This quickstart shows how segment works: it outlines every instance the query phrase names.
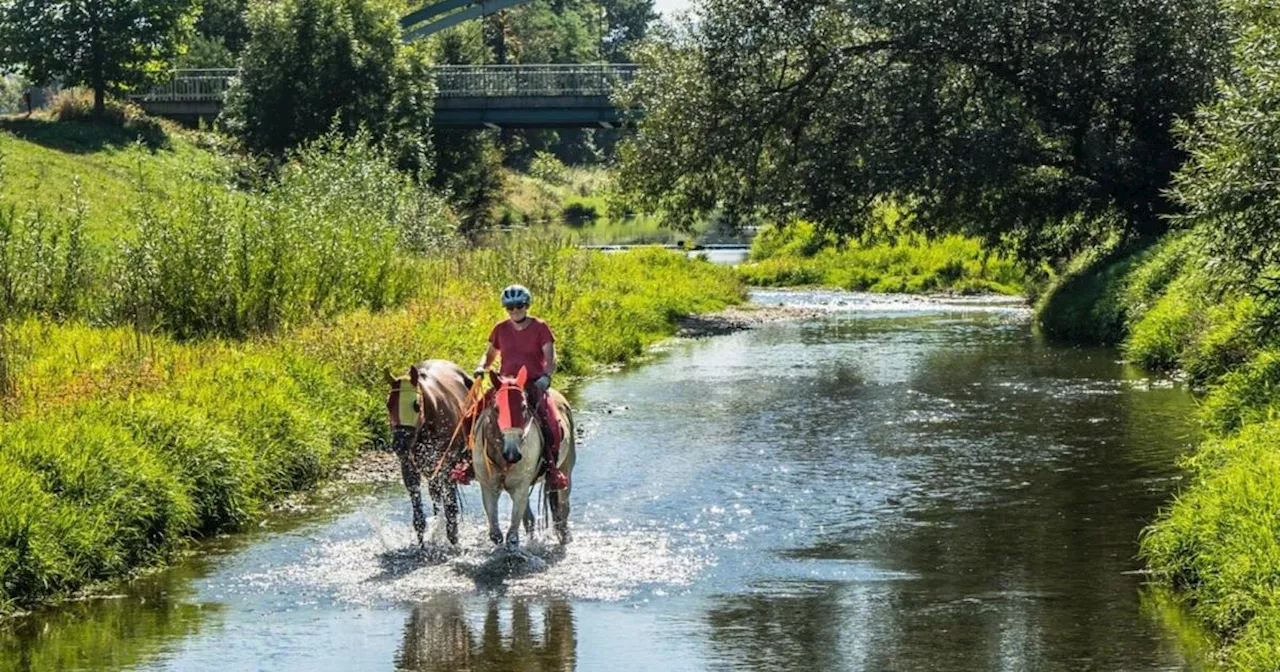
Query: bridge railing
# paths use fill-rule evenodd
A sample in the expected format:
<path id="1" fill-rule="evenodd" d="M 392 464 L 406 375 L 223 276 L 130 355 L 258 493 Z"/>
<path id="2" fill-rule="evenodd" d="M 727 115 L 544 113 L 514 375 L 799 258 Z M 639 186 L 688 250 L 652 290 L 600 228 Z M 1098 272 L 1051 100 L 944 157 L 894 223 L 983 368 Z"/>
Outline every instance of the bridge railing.
<path id="1" fill-rule="evenodd" d="M 639 66 L 624 64 L 567 64 L 561 65 L 463 65 L 439 66 L 433 69 L 436 76 L 438 98 L 469 97 L 511 97 L 608 96 L 634 81 Z"/>
<path id="2" fill-rule="evenodd" d="M 236 68 L 219 68 L 215 69 L 179 69 L 172 71 L 170 79 L 139 95 L 132 96 L 133 99 L 145 102 L 207 102 L 212 101 L 221 102 L 224 98 L 232 80 L 240 75 L 240 70 Z"/>
<path id="3" fill-rule="evenodd" d="M 639 66 L 624 64 L 586 64 L 540 65 L 460 65 L 438 66 L 432 70 L 436 77 L 438 96 L 442 98 L 475 97 L 547 97 L 570 96 L 607 96 L 634 80 Z M 170 79 L 146 92 L 131 97 L 142 102 L 222 102 L 233 78 L 240 76 L 240 70 L 235 68 L 174 70 Z"/>

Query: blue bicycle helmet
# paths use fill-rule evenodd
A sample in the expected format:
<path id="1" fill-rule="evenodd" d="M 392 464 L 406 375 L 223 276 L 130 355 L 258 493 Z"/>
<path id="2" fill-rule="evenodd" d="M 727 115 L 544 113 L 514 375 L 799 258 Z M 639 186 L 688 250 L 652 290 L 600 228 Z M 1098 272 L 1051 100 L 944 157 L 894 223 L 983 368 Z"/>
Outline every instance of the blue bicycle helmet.
<path id="1" fill-rule="evenodd" d="M 531 294 L 528 289 L 521 285 L 511 285 L 502 290 L 501 301 L 504 308 L 510 308 L 516 306 L 528 306 L 531 302 Z"/>

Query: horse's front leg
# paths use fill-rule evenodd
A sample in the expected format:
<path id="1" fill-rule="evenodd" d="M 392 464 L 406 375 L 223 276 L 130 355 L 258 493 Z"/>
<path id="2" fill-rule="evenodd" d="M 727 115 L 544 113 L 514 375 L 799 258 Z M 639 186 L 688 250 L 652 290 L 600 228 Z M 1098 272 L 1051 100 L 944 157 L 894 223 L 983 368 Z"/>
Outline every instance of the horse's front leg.
<path id="1" fill-rule="evenodd" d="M 509 548 L 517 548 L 519 544 L 519 529 L 528 512 L 528 502 L 531 488 L 525 487 L 518 487 L 509 492 L 512 499 L 511 521 L 506 536 L 506 543 Z"/>
<path id="2" fill-rule="evenodd" d="M 403 482 L 410 496 L 414 529 L 416 533 L 419 545 L 422 545 L 426 524 L 422 501 L 420 485 L 420 476 L 411 459 L 409 453 L 412 448 L 396 452 L 401 468 Z"/>
<path id="3" fill-rule="evenodd" d="M 437 478 L 428 482 L 429 491 L 432 502 L 433 516 L 440 517 L 442 506 L 445 519 L 446 534 L 450 544 L 456 546 L 458 542 L 458 517 L 459 509 L 457 499 L 457 488 L 445 480 Z"/>
<path id="4" fill-rule="evenodd" d="M 498 500 L 501 490 L 495 485 L 482 484 L 482 501 L 489 527 L 489 537 L 494 544 L 501 544 L 503 540 L 498 524 Z"/>

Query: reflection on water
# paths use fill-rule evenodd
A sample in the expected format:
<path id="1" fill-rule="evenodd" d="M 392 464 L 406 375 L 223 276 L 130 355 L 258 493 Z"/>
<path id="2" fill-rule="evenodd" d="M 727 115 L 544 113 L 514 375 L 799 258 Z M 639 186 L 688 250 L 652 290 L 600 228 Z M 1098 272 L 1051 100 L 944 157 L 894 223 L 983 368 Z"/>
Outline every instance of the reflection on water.
<path id="1" fill-rule="evenodd" d="M 822 292 L 761 293 L 761 302 L 806 304 L 826 317 L 667 346 L 663 356 L 641 367 L 591 381 L 575 400 L 584 435 L 573 491 L 575 542 L 564 550 L 540 540 L 518 555 L 490 553 L 475 491 L 465 495 L 462 553 L 424 559 L 408 549 L 412 538 L 402 487 L 349 496 L 331 511 L 253 539 L 189 576 L 170 572 L 154 609 L 201 615 L 112 625 L 109 612 L 30 619 L 31 630 L 57 634 L 3 642 L 34 669 L 59 669 L 70 644 L 113 631 L 105 666 L 145 669 L 272 669 L 547 669 L 1150 670 L 1195 669 L 1174 613 L 1143 606 L 1136 538 L 1180 479 L 1174 460 L 1191 443 L 1188 394 L 1141 379 L 1109 350 L 1050 347 L 1030 335 L 1025 307 L 970 299 L 952 303 Z M 140 605 L 133 588 L 122 604 Z"/>
<path id="2" fill-rule="evenodd" d="M 188 601 L 191 591 L 178 585 L 179 594 L 170 594 L 158 586 L 152 585 L 121 596 L 71 603 L 43 613 L 39 617 L 20 619 L 0 629 L 0 672 L 35 670 L 62 670 L 123 668 L 145 662 L 161 654 L 170 643 L 198 633 L 210 620 L 217 621 L 221 607 L 215 604 L 205 605 Z"/>
<path id="3" fill-rule="evenodd" d="M 515 600 L 504 606 L 500 600 L 489 601 L 481 625 L 475 626 L 461 597 L 451 595 L 438 597 L 413 607 L 405 624 L 403 643 L 395 658 L 396 668 L 418 672 L 442 672 L 463 669 L 493 669 L 531 671 L 570 670 L 575 668 L 576 641 L 573 610 L 568 600 L 553 600 L 540 604 L 531 604 L 525 600 Z"/>

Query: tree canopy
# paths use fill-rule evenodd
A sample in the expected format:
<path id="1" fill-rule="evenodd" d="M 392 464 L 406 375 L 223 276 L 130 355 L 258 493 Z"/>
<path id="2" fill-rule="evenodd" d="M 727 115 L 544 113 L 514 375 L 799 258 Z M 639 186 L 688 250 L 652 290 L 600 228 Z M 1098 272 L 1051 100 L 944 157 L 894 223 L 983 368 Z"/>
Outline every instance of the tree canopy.
<path id="1" fill-rule="evenodd" d="M 60 82 L 65 85 L 87 84 L 95 91 L 95 113 L 102 115 L 107 91 L 129 90 L 163 75 L 190 35 L 197 9 L 195 0 L 0 0 L 0 54 L 6 62 L 15 66 L 29 79 L 38 83 Z"/>
<path id="2" fill-rule="evenodd" d="M 689 222 L 720 209 L 732 220 L 808 218 L 832 230 L 861 232 L 876 199 L 889 198 L 916 213 L 918 225 L 977 234 L 1035 257 L 1074 243 L 1060 234 L 1059 222 L 1118 212 L 1126 230 L 1138 233 L 1161 231 L 1169 204 L 1161 195 L 1184 156 L 1171 133 L 1173 121 L 1207 98 L 1224 61 L 1223 19 L 1216 0 L 1047 0 L 1035 4 L 982 0 L 957 3 L 952 0 L 702 0 L 696 18 L 641 54 L 646 70 L 634 92 L 647 111 L 639 136 L 625 149 L 620 181 L 638 208 L 662 210 L 670 221 Z"/>
<path id="3" fill-rule="evenodd" d="M 425 167 L 425 134 L 433 105 L 434 89 L 429 73 L 425 47 L 401 45 L 397 11 L 375 0 L 286 0 L 251 4 L 248 20 L 251 33 L 241 57 L 242 77 L 228 92 L 227 127 L 241 137 L 251 149 L 281 155 L 284 151 L 335 129 L 350 138 L 362 127 L 379 140 L 391 140 L 403 164 L 411 168 Z"/>
<path id="4" fill-rule="evenodd" d="M 1245 0 L 1231 0 L 1227 4 L 1241 27 L 1233 48 L 1233 68 L 1223 80 L 1215 98 L 1179 129 L 1190 158 L 1174 179 L 1173 197 L 1185 209 L 1180 219 L 1196 228 L 1219 279 L 1280 299 L 1280 179 L 1280 39 L 1280 7 L 1274 3 L 1258 3 Z"/>

